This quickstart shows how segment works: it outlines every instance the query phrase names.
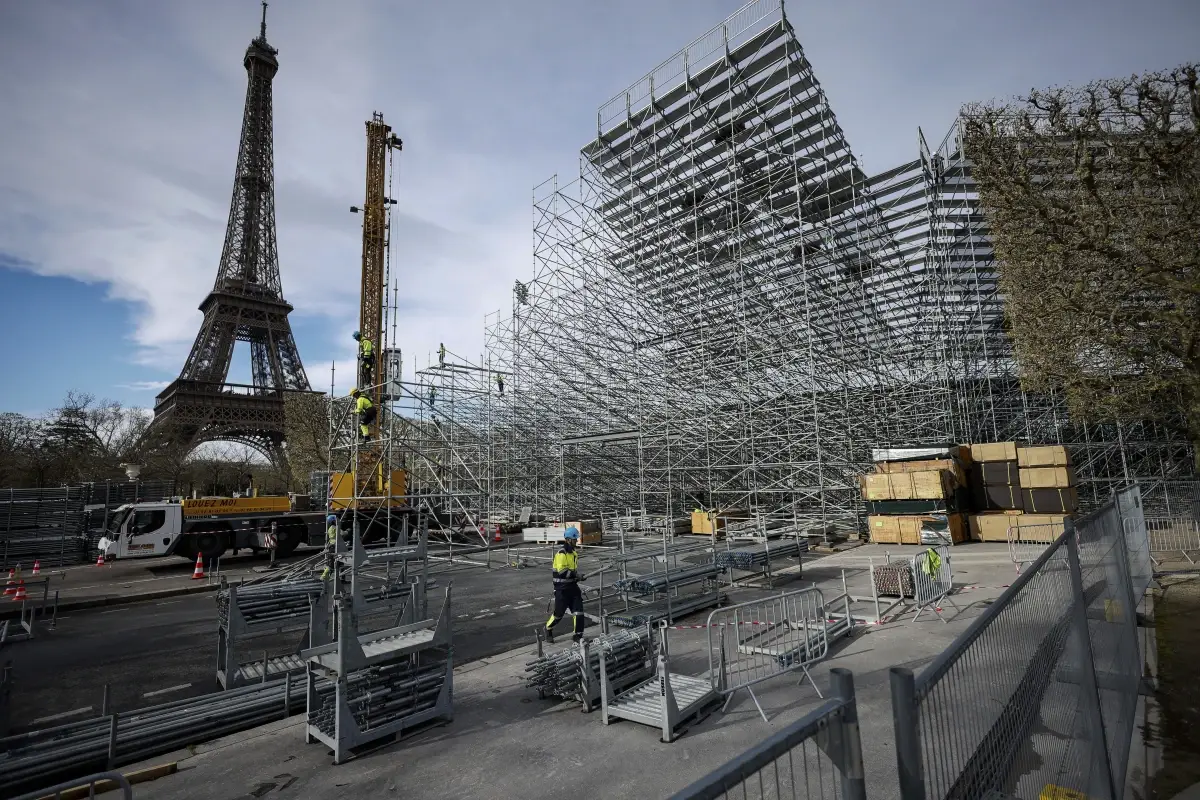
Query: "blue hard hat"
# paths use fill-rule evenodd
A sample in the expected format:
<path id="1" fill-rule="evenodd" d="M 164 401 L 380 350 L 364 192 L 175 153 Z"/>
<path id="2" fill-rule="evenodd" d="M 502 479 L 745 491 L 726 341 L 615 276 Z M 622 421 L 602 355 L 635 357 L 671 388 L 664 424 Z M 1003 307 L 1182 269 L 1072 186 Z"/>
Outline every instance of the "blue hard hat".
<path id="1" fill-rule="evenodd" d="M 332 524 L 336 523 L 336 516 L 332 514 L 329 514 L 326 519 L 328 524 Z"/>
<path id="2" fill-rule="evenodd" d="M 358 339 L 362 336 L 361 335 L 359 331 L 354 331 L 351 338 Z"/>
<path id="3" fill-rule="evenodd" d="M 578 530 L 575 526 L 571 526 L 566 529 L 564 533 L 564 539 L 578 539 L 580 535 Z"/>

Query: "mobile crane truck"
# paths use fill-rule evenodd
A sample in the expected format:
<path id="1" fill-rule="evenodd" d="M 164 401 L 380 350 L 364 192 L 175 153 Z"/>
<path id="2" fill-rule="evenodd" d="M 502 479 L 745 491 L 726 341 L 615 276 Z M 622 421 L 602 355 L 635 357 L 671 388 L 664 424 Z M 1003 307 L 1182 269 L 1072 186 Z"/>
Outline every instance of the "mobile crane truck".
<path id="1" fill-rule="evenodd" d="M 230 548 L 258 550 L 267 548 L 267 537 L 275 523 L 276 555 L 287 556 L 302 543 L 323 542 L 324 511 L 297 510 L 294 500 L 279 495 L 240 498 L 212 497 L 128 504 L 118 506 L 97 546 L 105 558 L 124 558 L 175 555 L 191 560 L 200 554 L 207 560 L 216 558 Z"/>

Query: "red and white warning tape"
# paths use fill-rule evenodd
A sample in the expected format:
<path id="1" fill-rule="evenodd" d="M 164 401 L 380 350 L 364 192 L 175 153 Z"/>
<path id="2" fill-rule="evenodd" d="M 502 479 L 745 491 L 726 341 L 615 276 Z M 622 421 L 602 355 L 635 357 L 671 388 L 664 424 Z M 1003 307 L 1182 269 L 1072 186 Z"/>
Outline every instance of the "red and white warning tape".
<path id="1" fill-rule="evenodd" d="M 782 624 L 782 622 L 748 621 L 734 623 L 730 622 L 722 623 L 691 625 L 683 625 L 667 626 L 668 629 L 675 630 L 706 629 L 713 627 L 732 627 L 742 625 L 756 626 Z"/>

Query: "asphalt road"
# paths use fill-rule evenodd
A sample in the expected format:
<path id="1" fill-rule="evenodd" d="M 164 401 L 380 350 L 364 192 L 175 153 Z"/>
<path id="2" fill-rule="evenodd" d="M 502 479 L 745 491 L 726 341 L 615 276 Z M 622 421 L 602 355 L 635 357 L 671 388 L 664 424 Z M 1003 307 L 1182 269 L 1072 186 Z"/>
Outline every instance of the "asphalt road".
<path id="1" fill-rule="evenodd" d="M 27 727 L 43 727 L 101 713 L 104 684 L 110 685 L 110 710 L 129 710 L 216 691 L 217 618 L 214 594 L 206 593 L 121 606 L 74 611 L 60 615 L 56 630 L 39 626 L 35 640 L 8 644 L 0 653 L 0 662 L 12 660 L 11 726 L 14 732 Z M 455 661 L 460 664 L 503 652 L 525 643 L 533 645 L 532 627 L 544 622 L 546 605 L 551 589 L 548 572 L 535 566 L 524 569 L 459 567 L 449 570 L 442 564 L 430 568 L 437 587 L 429 592 L 429 609 L 432 616 L 441 608 L 444 587 L 452 580 Z M 300 634 L 254 641 L 255 656 L 265 647 L 274 653 L 298 648 Z"/>

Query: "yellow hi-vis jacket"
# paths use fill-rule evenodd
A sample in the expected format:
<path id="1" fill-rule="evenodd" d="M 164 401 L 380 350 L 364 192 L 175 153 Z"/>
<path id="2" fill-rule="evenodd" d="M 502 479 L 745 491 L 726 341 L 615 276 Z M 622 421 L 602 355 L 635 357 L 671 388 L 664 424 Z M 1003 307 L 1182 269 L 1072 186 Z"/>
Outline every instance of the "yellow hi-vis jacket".
<path id="1" fill-rule="evenodd" d="M 361 414 L 370 409 L 373 405 L 371 401 L 364 395 L 360 395 L 357 399 L 355 409 L 357 413 Z"/>
<path id="2" fill-rule="evenodd" d="M 574 584 L 578 581 L 577 567 L 578 563 L 578 552 L 568 552 L 564 549 L 560 549 L 555 555 L 552 563 L 553 581 L 555 585 Z"/>
<path id="3" fill-rule="evenodd" d="M 373 351 L 373 345 L 368 338 L 361 338 L 359 345 L 359 353 L 361 358 L 368 359 L 372 357 Z"/>
<path id="4" fill-rule="evenodd" d="M 328 526 L 326 542 L 328 546 L 333 547 L 336 543 L 338 531 L 336 524 Z"/>

